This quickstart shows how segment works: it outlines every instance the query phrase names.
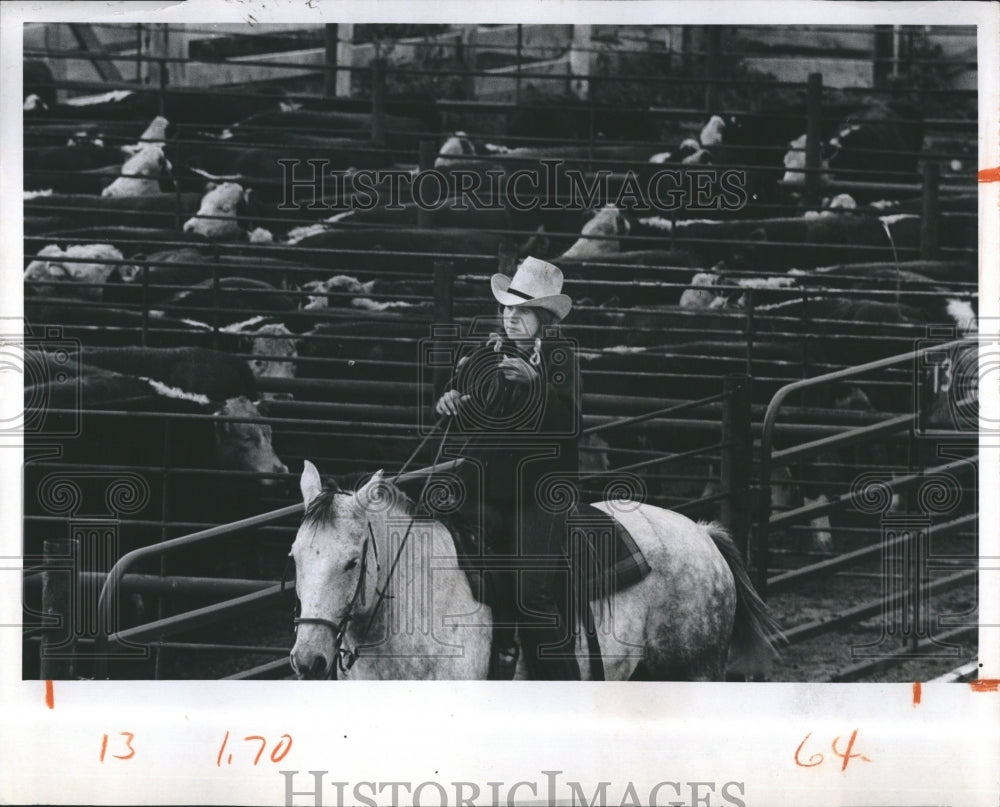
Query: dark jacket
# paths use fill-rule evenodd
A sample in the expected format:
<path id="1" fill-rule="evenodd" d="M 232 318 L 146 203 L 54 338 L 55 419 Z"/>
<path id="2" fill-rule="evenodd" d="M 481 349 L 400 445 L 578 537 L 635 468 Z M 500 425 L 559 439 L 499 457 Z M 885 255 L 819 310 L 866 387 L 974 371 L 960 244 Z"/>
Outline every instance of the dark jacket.
<path id="1" fill-rule="evenodd" d="M 498 366 L 504 355 L 517 355 L 528 362 L 531 353 L 520 352 L 513 342 L 503 338 L 499 353 L 492 342 L 477 345 L 459 360 L 451 388 L 473 397 L 464 406 L 453 433 L 470 440 L 462 455 L 475 458 L 487 466 L 485 497 L 488 504 L 505 508 L 519 501 L 522 507 L 534 507 L 536 493 L 546 497 L 545 477 L 558 474 L 568 484 L 573 485 L 579 470 L 578 444 L 581 431 L 581 389 L 577 357 L 570 342 L 549 337 L 541 342 L 541 363 L 534 368 L 540 373 L 535 382 L 526 383 L 505 379 Z M 529 458 L 547 449 L 554 450 L 554 455 L 537 459 Z M 522 459 L 525 463 L 518 477 L 518 468 Z"/>

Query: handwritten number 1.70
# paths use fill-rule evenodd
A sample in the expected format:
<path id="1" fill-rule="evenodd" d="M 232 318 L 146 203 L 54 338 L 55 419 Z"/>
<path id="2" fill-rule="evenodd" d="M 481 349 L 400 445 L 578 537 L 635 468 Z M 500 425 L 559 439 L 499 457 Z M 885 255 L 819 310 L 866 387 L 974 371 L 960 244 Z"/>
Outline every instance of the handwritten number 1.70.
<path id="1" fill-rule="evenodd" d="M 282 761 L 292 748 L 292 737 L 287 734 L 283 734 L 269 755 L 270 760 L 276 763 Z M 259 742 L 260 746 L 253 761 L 253 765 L 257 766 L 267 746 L 267 738 L 257 735 L 250 735 L 243 738 L 244 742 Z M 221 767 L 229 737 L 229 731 L 227 731 L 220 747 L 217 757 L 217 766 Z M 226 757 L 226 764 L 232 764 L 234 755 L 230 752 Z"/>

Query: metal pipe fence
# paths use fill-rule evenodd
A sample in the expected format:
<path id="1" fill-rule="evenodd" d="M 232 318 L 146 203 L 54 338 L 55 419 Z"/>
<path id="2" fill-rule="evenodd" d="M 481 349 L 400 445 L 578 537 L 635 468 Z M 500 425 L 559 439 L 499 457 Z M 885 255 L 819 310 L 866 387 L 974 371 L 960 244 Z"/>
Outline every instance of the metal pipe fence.
<path id="1" fill-rule="evenodd" d="M 929 305 L 940 299 L 941 290 L 925 288 L 840 288 L 824 285 L 820 278 L 796 278 L 797 288 L 752 288 L 739 282 L 772 277 L 778 272 L 740 268 L 725 271 L 721 283 L 708 287 L 714 295 L 744 296 L 742 307 L 708 311 L 683 310 L 676 304 L 680 293 L 693 287 L 694 267 L 648 267 L 639 263 L 612 263 L 597 257 L 575 265 L 573 278 L 567 270 L 567 289 L 573 296 L 634 293 L 637 299 L 608 306 L 578 305 L 575 312 L 591 319 L 580 324 L 567 323 L 566 330 L 597 355 L 614 357 L 602 347 L 628 344 L 629 338 L 651 341 L 649 356 L 662 363 L 655 372 L 626 372 L 636 382 L 663 382 L 647 396 L 611 394 L 611 387 L 626 374 L 612 369 L 590 369 L 582 362 L 585 386 L 599 384 L 602 391 L 585 393 L 585 434 L 611 436 L 648 432 L 654 439 L 654 449 L 637 448 L 625 442 L 607 449 L 625 463 L 613 470 L 624 473 L 641 470 L 656 489 L 649 498 L 687 512 L 721 505 L 722 518 L 743 550 L 749 550 L 750 476 L 754 465 L 752 443 L 756 436 L 762 440 L 760 496 L 769 488 L 769 463 L 807 459 L 819 449 L 893 432 L 904 421 L 897 417 L 890 428 L 878 421 L 894 411 L 850 414 L 809 405 L 809 400 L 785 412 L 793 416 L 777 426 L 762 403 L 777 388 L 813 389 L 811 385 L 796 387 L 788 381 L 820 374 L 820 379 L 852 378 L 851 373 L 817 351 L 832 335 L 848 329 L 858 330 L 858 339 L 877 337 L 882 350 L 900 351 L 911 344 L 921 326 L 914 323 L 879 323 L 863 328 L 848 316 L 826 315 L 816 307 L 825 298 L 898 303 L 902 300 Z M 213 347 L 224 345 L 226 352 L 240 359 L 268 362 L 287 361 L 299 372 L 327 373 L 329 377 L 257 379 L 258 391 L 292 394 L 293 401 L 271 401 L 272 410 L 264 417 L 215 419 L 210 415 L 183 415 L 183 420 L 245 423 L 273 427 L 276 437 L 294 442 L 282 456 L 300 461 L 321 440 L 337 441 L 362 435 L 373 446 L 386 444 L 403 453 L 418 441 L 412 427 L 414 402 L 428 400 L 431 389 L 405 377 L 409 363 L 404 351 L 414 352 L 429 324 L 443 319 L 467 328 L 481 303 L 471 285 L 483 285 L 497 261 L 496 251 L 468 249 L 459 254 L 402 249 L 381 250 L 379 268 L 369 268 L 372 250 L 305 246 L 289 244 L 197 243 L 180 238 L 154 243 L 157 249 L 195 248 L 209 253 L 194 261 L 151 260 L 145 255 L 96 262 L 115 267 L 140 267 L 138 282 L 116 284 L 119 288 L 140 290 L 139 298 L 116 303 L 114 307 L 143 317 L 136 325 L 104 325 L 99 320 L 109 307 L 105 301 L 66 298 L 61 292 L 98 296 L 108 285 L 55 279 L 38 282 L 45 292 L 25 298 L 33 307 L 52 306 L 73 321 L 64 328 L 87 341 L 104 335 L 145 344 L 179 338 L 178 334 L 209 336 Z M 901 149 L 869 148 L 858 151 L 864 158 L 907 157 L 914 160 L 914 170 L 853 169 L 847 182 L 819 164 L 824 126 L 841 121 L 834 94 L 815 77 L 803 82 L 736 80 L 722 76 L 715 68 L 695 79 L 668 77 L 641 72 L 619 78 L 568 71 L 555 79 L 547 73 L 518 68 L 516 81 L 589 81 L 590 92 L 585 102 L 547 103 L 504 102 L 440 99 L 428 105 L 390 97 L 389 82 L 441 77 L 439 72 L 375 63 L 366 66 L 337 64 L 333 70 L 371 80 L 368 98 L 331 100 L 315 93 L 249 91 L 241 94 L 247 101 L 258 101 L 264 110 L 271 101 L 299 101 L 332 110 L 368 112 L 372 125 L 362 130 L 345 128 L 321 133 L 371 141 L 351 150 L 367 158 L 391 158 L 406 166 L 426 169 L 439 157 L 510 168 L 541 164 L 542 156 L 479 154 L 456 156 L 443 153 L 440 144 L 445 121 L 488 114 L 508 117 L 516 112 L 583 113 L 590 117 L 585 132 L 569 137 L 534 137 L 529 134 L 497 135 L 487 129 L 466 128 L 478 143 L 499 139 L 507 145 L 588 149 L 586 156 L 567 155 L 565 165 L 585 168 L 584 176 L 591 180 L 602 165 L 616 169 L 619 180 L 627 170 L 648 169 L 651 165 L 640 157 L 625 159 L 599 153 L 602 148 L 617 145 L 661 150 L 663 144 L 647 136 L 634 140 L 598 137 L 597 116 L 643 114 L 665 128 L 674 124 L 704 121 L 706 110 L 723 116 L 744 111 L 726 108 L 721 91 L 759 88 L 801 91 L 799 114 L 806 137 L 806 166 L 796 170 L 805 179 L 798 185 L 776 183 L 780 192 L 804 192 L 795 209 L 820 209 L 822 194 L 842 190 L 921 198 L 919 213 L 923 224 L 919 243 L 896 247 L 888 243 L 868 246 L 854 243 L 766 242 L 774 250 L 836 250 L 848 266 L 855 257 L 875 254 L 899 271 L 901 261 L 911 258 L 958 258 L 974 254 L 974 245 L 941 244 L 942 227 L 974 221 L 974 213 L 942 211 L 942 200 L 948 193 L 974 192 L 974 177 L 936 172 L 932 167 L 918 173 L 918 160 L 936 168 L 936 161 L 965 156 L 957 146 Z M 273 581 L 234 581 L 218 586 L 233 589 L 252 582 L 256 588 L 215 610 L 201 608 L 189 615 L 169 616 L 158 605 L 158 618 L 152 624 L 121 630 L 99 640 L 103 648 L 152 639 L 157 650 L 186 651 L 219 649 L 234 652 L 281 652 L 262 644 L 226 648 L 181 641 L 165 641 L 162 637 L 272 602 L 277 595 Z M 274 148 L 268 138 L 285 132 L 281 126 L 239 122 L 239 138 L 201 140 L 194 131 L 218 132 L 223 122 L 181 116 L 165 143 L 175 170 L 164 179 L 174 181 L 173 208 L 162 213 L 165 230 L 182 224 L 181 172 L 207 143 L 224 151 Z M 158 85 L 141 87 L 125 82 L 55 82 L 63 90 L 129 89 L 142 99 L 155 99 L 162 115 L 168 101 L 197 96 L 209 100 L 226 96 L 226 91 L 184 89 L 167 83 L 167 68 L 180 63 L 229 64 L 229 59 L 172 57 L 138 52 L 122 55 L 122 60 L 135 65 L 137 76 L 148 67 Z M 612 86 L 625 79 L 639 87 L 700 85 L 704 90 L 704 107 L 645 106 L 631 103 L 613 104 L 595 100 L 595 88 Z M 318 353 L 288 356 L 267 347 L 267 336 L 227 333 L 226 326 L 239 314 L 243 320 L 259 315 L 276 322 L 295 320 L 292 336 Z M 159 558 L 183 546 L 210 542 L 244 528 L 277 538 L 283 531 L 265 514 L 259 518 L 211 528 L 182 539 L 169 539 L 146 553 L 122 557 L 125 566 L 138 561 Z M 137 141 L 111 128 L 124 122 L 105 115 L 88 122 L 82 107 L 62 104 L 51 117 L 25 115 L 25 131 L 41 135 L 47 126 L 74 126 L 88 124 L 107 128 L 106 143 Z M 256 271 L 274 282 L 274 288 L 241 288 L 244 305 L 237 307 L 223 303 L 221 281 L 243 270 L 218 259 L 243 259 L 250 265 L 255 259 L 279 257 L 290 266 L 262 266 Z M 780 171 L 780 156 L 796 149 L 784 146 L 733 146 L 715 168 L 752 171 L 764 164 Z M 150 465 L 131 469 L 158 473 L 165 497 L 176 480 L 184 478 L 230 478 L 236 482 L 278 477 L 282 475 L 178 467 L 160 468 Z M 662 392 L 672 384 L 696 384 L 709 374 L 717 385 L 718 376 L 745 368 L 754 378 L 728 378 L 725 391 L 693 401 L 668 402 Z M 307 279 L 321 280 L 335 273 L 351 273 L 360 283 L 370 279 L 408 285 L 404 290 L 385 288 L 362 294 L 336 290 L 316 292 L 298 286 Z M 658 239 L 659 249 L 737 249 L 761 244 L 755 238 L 687 238 L 675 221 L 671 233 Z M 160 576 L 133 577 L 116 564 L 102 594 L 101 609 L 107 618 L 108 588 L 129 581 L 159 592 L 186 582 L 162 566 Z M 198 304 L 169 299 L 192 289 L 186 281 L 162 282 L 154 277 L 155 270 L 168 268 L 200 273 L 210 282 Z M 91 211 L 86 204 L 74 201 L 56 204 L 25 200 L 25 212 L 34 216 L 77 216 Z M 744 349 L 734 356 L 714 356 L 706 352 L 670 350 L 679 343 L 720 339 L 743 343 Z M 648 249 L 653 233 L 638 233 L 587 236 L 596 244 L 615 245 L 619 250 Z M 361 295 L 376 303 L 411 303 L 425 306 L 421 311 L 368 312 L 344 307 Z M 316 217 L 275 215 L 253 216 L 253 223 L 285 230 L 298 224 L 317 224 Z M 908 383 L 904 375 L 887 373 L 866 383 L 868 390 L 896 394 L 905 392 Z M 159 519 L 125 519 L 122 523 L 158 527 L 165 538 L 171 528 L 194 528 L 194 521 L 173 522 L 165 511 Z M 679 493 L 678 481 L 719 483 L 721 492 L 693 499 Z M 479 233 L 524 240 L 536 235 L 536 231 L 521 223 L 508 229 L 475 229 Z M 241 58 L 240 65 L 303 71 L 303 65 L 293 61 Z M 950 280 L 946 285 L 955 300 L 975 301 L 974 281 Z M 974 135 L 975 121 L 930 118 L 923 123 L 943 131 L 968 129 Z M 474 79 L 497 76 L 489 69 L 448 70 L 447 75 L 469 85 Z M 806 446 L 765 454 L 775 436 L 810 440 Z M 137 422 L 163 415 L 95 409 L 87 413 L 97 417 L 133 418 Z M 123 253 L 154 251 L 139 238 L 111 237 Z M 206 321 L 205 331 L 168 328 L 158 317 Z M 670 464 L 692 461 L 718 463 L 718 472 L 670 470 Z M 766 348 L 781 344 L 802 345 L 801 353 L 795 358 L 773 358 Z M 33 232 L 24 241 L 35 248 L 54 242 L 67 244 L 67 237 Z M 394 127 L 389 116 L 413 114 L 422 122 L 417 132 Z M 272 177 L 246 175 L 239 178 L 264 190 L 283 185 Z M 863 284 L 871 277 L 862 269 L 837 275 L 838 281 Z M 93 55 L 70 49 L 57 52 L 37 52 L 48 58 L 88 58 Z M 680 433 L 705 439 L 704 447 L 670 444 Z M 575 239 L 581 235 L 564 227 L 546 230 L 549 239 Z M 71 172 L 42 168 L 32 169 L 37 179 L 67 177 Z M 304 311 L 301 303 L 321 294 L 328 308 Z M 316 151 L 317 145 L 280 146 L 289 156 Z M 366 232 L 368 227 L 345 220 L 335 224 L 343 232 Z M 381 324 L 388 328 L 411 329 L 371 335 L 356 330 Z M 788 119 L 790 112 L 756 112 L 759 121 Z M 691 54 L 711 62 L 718 59 L 718 47 L 710 44 L 709 49 Z M 55 524 L 58 517 L 30 514 L 25 520 L 34 524 Z M 418 216 L 417 229 L 435 230 L 433 216 Z M 761 210 L 788 211 L 787 201 L 762 203 Z M 291 303 L 292 309 L 278 311 L 271 305 L 279 294 Z M 820 484 L 803 475 L 792 475 L 791 482 L 804 487 Z M 407 138 L 405 147 L 397 148 L 378 145 L 396 137 Z M 702 363 L 703 371 L 676 368 L 681 360 Z M 320 65 L 310 72 L 329 81 L 330 65 Z M 798 518 L 820 513 L 824 506 L 799 509 Z M 59 257 L 60 264 L 77 265 L 95 260 Z M 621 273 L 643 272 L 642 280 L 620 281 Z M 206 222 L 224 220 L 224 216 L 198 215 L 196 208 L 191 215 Z M 800 305 L 798 316 L 780 312 L 784 304 Z M 321 327 L 343 324 L 345 333 L 323 333 Z M 796 519 L 782 513 L 769 523 L 784 525 Z M 266 349 L 250 352 L 249 343 L 260 338 Z M 583 446 L 583 454 L 600 455 L 600 446 Z M 378 232 L 404 231 L 401 227 L 379 224 Z M 778 588 L 798 578 L 784 576 L 773 581 Z M 851 564 L 839 560 L 822 568 L 835 570 Z M 56 463 L 32 465 L 39 469 L 74 466 Z M 442 123 L 441 132 L 426 122 L 436 115 Z M 758 527 L 756 556 L 759 574 L 761 532 Z M 896 92 L 890 88 L 872 88 L 868 95 Z M 874 209 L 861 206 L 855 215 L 873 215 Z M 943 96 L 947 91 L 926 90 L 927 97 Z M 604 49 L 584 47 L 581 52 L 600 53 Z M 293 507 L 277 511 L 286 515 L 299 512 Z M 882 123 L 906 123 L 905 119 L 885 119 Z M 44 154 L 28 149 L 28 160 Z M 126 178 L 150 178 L 140 174 L 126 174 Z M 87 312 L 95 313 L 95 320 L 87 324 Z M 390 261 L 407 266 L 385 268 Z M 519 55 L 531 52 L 518 44 Z M 481 266 L 483 274 L 468 272 Z M 616 323 L 615 317 L 634 318 Z M 757 583 L 764 590 L 767 579 Z M 589 481 L 599 478 L 591 472 Z"/>

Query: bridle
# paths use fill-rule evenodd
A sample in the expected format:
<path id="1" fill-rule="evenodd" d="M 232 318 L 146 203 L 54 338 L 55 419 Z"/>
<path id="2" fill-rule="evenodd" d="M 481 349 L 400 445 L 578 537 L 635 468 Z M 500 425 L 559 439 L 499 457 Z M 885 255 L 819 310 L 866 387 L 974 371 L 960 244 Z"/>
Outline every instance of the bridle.
<path id="1" fill-rule="evenodd" d="M 320 617 L 308 617 L 294 616 L 293 621 L 296 631 L 300 624 L 314 624 L 326 627 L 331 631 L 334 639 L 334 651 L 336 655 L 336 665 L 343 673 L 349 671 L 356 661 L 359 654 L 358 650 L 344 647 L 344 637 L 350 623 L 355 616 L 354 612 L 359 600 L 365 605 L 365 583 L 367 572 L 368 550 L 370 539 L 366 539 L 363 548 L 357 585 L 341 620 L 337 622 Z M 285 580 L 283 576 L 281 590 L 285 591 Z M 333 665 L 331 665 L 327 677 L 333 672 Z M 372 529 L 369 521 L 368 526 L 371 535 Z M 379 568 L 376 556 L 376 570 Z M 300 607 L 296 599 L 296 609 Z M 374 540 L 370 541 L 374 546 Z"/>
<path id="2" fill-rule="evenodd" d="M 297 615 L 293 617 L 293 624 L 296 630 L 300 624 L 311 624 L 323 626 L 329 629 L 333 635 L 336 664 L 330 664 L 326 677 L 330 678 L 335 667 L 345 674 L 353 667 L 361 653 L 361 647 L 347 648 L 344 641 L 348 627 L 355 616 L 354 612 L 358 602 L 365 606 L 365 583 L 368 566 L 368 546 L 372 546 L 376 564 L 376 572 L 380 571 L 377 543 L 370 519 L 367 523 L 369 537 L 364 541 L 357 584 L 354 592 L 339 622 L 319 617 L 302 617 Z M 387 592 L 416 518 L 415 514 L 410 517 L 408 525 L 389 569 L 384 588 L 375 588 L 377 597 L 362 634 L 366 636 L 385 600 L 393 598 Z M 440 441 L 432 467 L 437 466 L 451 423 L 449 419 Z M 432 434 L 431 430 L 403 466 L 404 470 L 423 447 Z M 421 502 L 433 475 L 432 471 L 427 476 L 417 502 Z M 289 564 L 286 563 L 280 587 L 281 592 L 285 592 Z M 296 597 L 296 611 L 302 606 Z"/>

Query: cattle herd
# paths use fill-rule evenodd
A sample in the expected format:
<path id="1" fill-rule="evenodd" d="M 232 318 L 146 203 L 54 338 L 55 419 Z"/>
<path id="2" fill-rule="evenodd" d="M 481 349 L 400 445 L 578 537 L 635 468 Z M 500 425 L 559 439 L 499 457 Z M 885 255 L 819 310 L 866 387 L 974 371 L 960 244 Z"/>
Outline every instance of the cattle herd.
<path id="1" fill-rule="evenodd" d="M 34 379 L 25 389 L 26 404 L 43 412 L 51 432 L 70 422 L 60 457 L 42 454 L 27 465 L 26 523 L 29 545 L 48 534 L 51 510 L 38 492 L 59 469 L 139 468 L 150 490 L 146 506 L 123 521 L 123 549 L 292 503 L 295 478 L 307 457 L 330 473 L 398 467 L 417 444 L 417 410 L 430 402 L 422 350 L 442 314 L 462 324 L 492 313 L 487 281 L 501 255 L 544 257 L 561 267 L 575 305 L 564 332 L 580 344 L 586 426 L 718 393 L 725 373 L 752 371 L 755 422 L 775 389 L 791 380 L 906 352 L 933 324 L 967 335 L 976 332 L 976 193 L 941 189 L 937 254 L 922 257 L 919 167 L 931 156 L 918 111 L 880 100 L 824 110 L 822 200 L 804 200 L 804 110 L 736 113 L 662 124 L 653 110 L 623 134 L 612 110 L 591 119 L 571 114 L 553 128 L 551 115 L 514 108 L 503 135 L 472 135 L 474 122 L 432 105 L 392 104 L 374 140 L 371 114 L 359 102 L 307 101 L 173 90 L 166 94 L 123 91 L 64 100 L 30 94 L 24 103 L 24 293 Z M 610 175 L 608 196 L 580 207 L 515 205 L 508 196 L 480 208 L 448 195 L 431 213 L 420 210 L 406 181 L 391 205 L 379 184 L 363 186 L 375 170 L 415 177 L 425 141 L 434 143 L 434 168 L 442 175 L 509 176 L 549 161 Z M 701 171 L 731 166 L 744 172 L 745 203 L 737 209 L 650 211 L 618 194 L 629 173 L 644 182 L 655 170 Z M 599 469 L 691 449 L 720 415 L 711 408 L 688 428 L 661 420 L 588 439 L 587 468 Z M 808 403 L 825 424 L 863 422 L 862 413 L 900 413 L 912 407 L 912 380 L 904 367 L 863 381 L 818 392 Z M 668 473 L 648 472 L 649 493 L 669 505 L 711 489 L 718 459 L 710 455 Z M 856 451 L 842 468 L 803 491 L 804 469 L 786 469 L 774 496 L 832 495 L 873 457 Z M 435 266 L 452 276 L 448 306 L 435 291 Z M 830 521 L 814 527 L 821 547 L 831 549 Z M 317 190 L 307 160 L 317 161 L 328 183 Z"/>

